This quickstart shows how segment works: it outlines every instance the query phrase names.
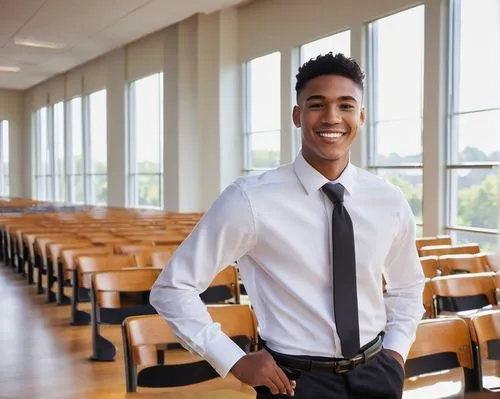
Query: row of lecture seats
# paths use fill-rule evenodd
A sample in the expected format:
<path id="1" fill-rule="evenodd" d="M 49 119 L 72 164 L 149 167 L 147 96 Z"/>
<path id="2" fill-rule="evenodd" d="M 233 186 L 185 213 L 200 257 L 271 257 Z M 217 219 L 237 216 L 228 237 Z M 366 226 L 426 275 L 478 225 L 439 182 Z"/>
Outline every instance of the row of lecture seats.
<path id="1" fill-rule="evenodd" d="M 47 302 L 55 302 L 59 305 L 71 305 L 69 325 L 91 325 L 92 349 L 91 360 L 113 360 L 115 356 L 115 345 L 100 334 L 100 324 L 120 324 L 125 317 L 136 314 L 150 314 L 156 312 L 149 304 L 149 292 L 154 282 L 176 248 L 189 233 L 202 214 L 140 213 L 132 209 L 101 209 L 81 212 L 40 213 L 25 215 L 16 213 L 10 214 L 4 213 L 0 218 L 1 248 L 0 255 L 3 262 L 27 278 L 28 284 L 34 284 L 36 279 L 37 293 L 46 295 Z M 237 269 L 230 265 L 217 275 L 206 291 L 200 294 L 201 299 L 207 303 L 239 303 L 240 298 Z M 80 309 L 84 302 L 90 302 L 90 309 Z"/>
<path id="2" fill-rule="evenodd" d="M 234 380 L 221 380 L 208 364 L 185 350 L 177 341 L 166 324 L 149 304 L 149 292 L 153 283 L 175 249 L 189 233 L 202 214 L 179 214 L 163 212 L 145 212 L 115 208 L 88 208 L 79 210 L 56 212 L 4 213 L 0 216 L 1 260 L 25 277 L 31 285 L 36 280 L 38 293 L 45 294 L 48 302 L 56 301 L 58 305 L 71 304 L 71 325 L 91 324 L 92 360 L 114 360 L 119 341 L 109 337 L 110 330 L 102 331 L 101 325 L 122 325 L 127 390 L 133 392 L 139 387 L 178 387 L 206 380 L 215 381 L 210 387 L 228 387 L 238 389 Z M 431 378 L 426 373 L 436 374 L 436 366 L 450 368 L 457 364 L 445 359 L 444 364 L 432 357 L 448 347 L 426 348 L 442 338 L 449 344 L 456 341 L 461 342 L 461 352 L 457 352 L 458 364 L 463 366 L 464 384 L 467 390 L 476 390 L 493 384 L 482 384 L 491 367 L 481 367 L 479 348 L 474 347 L 480 334 L 472 331 L 474 318 L 487 313 L 479 312 L 465 317 L 457 313 L 456 309 L 462 310 L 462 302 L 446 311 L 445 306 L 456 291 L 435 291 L 434 286 L 445 285 L 439 281 L 449 278 L 459 280 L 475 276 L 477 269 L 445 266 L 446 251 L 430 256 L 435 262 L 435 273 L 426 285 L 426 293 L 430 293 L 429 315 L 440 317 L 422 321 L 406 367 L 405 398 L 430 396 L 434 382 L 428 387 L 428 382 L 438 380 L 454 385 L 450 374 L 438 373 Z M 218 275 L 207 291 L 199 294 L 206 303 L 218 303 L 208 307 L 211 315 L 237 344 L 249 351 L 258 347 L 257 322 L 250 306 L 238 304 L 240 296 L 237 269 L 232 264 Z M 442 250 L 472 251 L 472 255 L 460 259 L 473 258 L 487 270 L 494 270 L 472 246 L 455 246 L 449 241 L 435 243 L 428 238 L 416 244 L 419 251 L 428 248 Z M 496 274 L 492 273 L 481 273 L 491 280 L 478 286 L 488 286 L 487 304 L 496 304 L 494 295 Z M 463 363 L 467 358 L 464 353 L 466 345 L 472 348 L 472 362 Z M 488 339 L 487 349 L 483 353 L 494 354 L 492 339 Z M 82 308 L 85 302 L 90 302 L 89 313 Z M 468 271 L 467 275 L 453 276 L 457 269 L 462 273 Z M 465 324 L 467 335 L 457 323 Z M 468 345 L 460 339 L 468 337 Z M 424 361 L 430 355 L 431 362 Z"/>

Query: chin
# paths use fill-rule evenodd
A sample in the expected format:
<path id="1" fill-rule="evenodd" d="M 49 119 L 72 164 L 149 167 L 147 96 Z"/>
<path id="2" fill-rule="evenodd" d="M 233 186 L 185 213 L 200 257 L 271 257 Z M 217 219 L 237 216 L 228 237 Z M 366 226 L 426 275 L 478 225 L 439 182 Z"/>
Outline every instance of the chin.
<path id="1" fill-rule="evenodd" d="M 340 160 L 348 158 L 348 151 L 344 152 L 331 152 L 327 151 L 325 152 L 320 152 L 320 157 L 325 161 L 333 162 L 340 161 Z"/>

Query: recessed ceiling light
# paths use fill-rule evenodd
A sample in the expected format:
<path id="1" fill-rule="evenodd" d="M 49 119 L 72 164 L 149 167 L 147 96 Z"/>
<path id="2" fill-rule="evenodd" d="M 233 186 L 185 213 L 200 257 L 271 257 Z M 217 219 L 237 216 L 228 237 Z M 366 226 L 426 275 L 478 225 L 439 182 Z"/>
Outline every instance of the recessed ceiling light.
<path id="1" fill-rule="evenodd" d="M 19 67 L 9 66 L 0 66 L 0 72 L 19 72 L 20 70 L 20 68 Z"/>
<path id="2" fill-rule="evenodd" d="M 36 40 L 32 38 L 28 38 L 22 39 L 18 38 L 13 41 L 18 45 L 20 45 L 24 46 L 41 48 L 54 49 L 61 49 L 65 47 L 65 44 L 61 43 L 52 42 Z"/>

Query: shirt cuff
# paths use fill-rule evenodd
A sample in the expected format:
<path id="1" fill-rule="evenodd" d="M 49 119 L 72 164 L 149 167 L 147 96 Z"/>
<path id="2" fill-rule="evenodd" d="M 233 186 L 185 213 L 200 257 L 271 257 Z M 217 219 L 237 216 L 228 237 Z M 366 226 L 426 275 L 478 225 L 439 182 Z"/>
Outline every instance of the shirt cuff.
<path id="1" fill-rule="evenodd" d="M 223 379 L 226 376 L 237 361 L 247 354 L 233 341 L 229 337 L 223 333 L 220 333 L 215 339 L 211 341 L 204 352 L 203 356 L 212 366 Z"/>
<path id="2" fill-rule="evenodd" d="M 384 336 L 383 345 L 384 349 L 389 349 L 395 351 L 401 355 L 405 362 L 409 352 L 413 341 L 410 341 L 407 335 L 398 331 L 387 331 Z"/>

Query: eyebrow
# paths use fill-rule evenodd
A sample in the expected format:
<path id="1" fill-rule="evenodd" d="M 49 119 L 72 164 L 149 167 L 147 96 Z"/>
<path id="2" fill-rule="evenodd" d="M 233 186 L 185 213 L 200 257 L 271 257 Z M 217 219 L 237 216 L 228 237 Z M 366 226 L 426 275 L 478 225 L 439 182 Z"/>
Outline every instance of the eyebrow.
<path id="1" fill-rule="evenodd" d="M 310 95 L 305 101 L 307 102 L 317 100 L 325 100 L 326 98 L 325 96 L 319 95 Z M 344 95 L 346 96 L 341 96 L 337 99 L 340 101 L 353 101 L 357 103 L 358 101 L 355 97 L 348 95 Z"/>

